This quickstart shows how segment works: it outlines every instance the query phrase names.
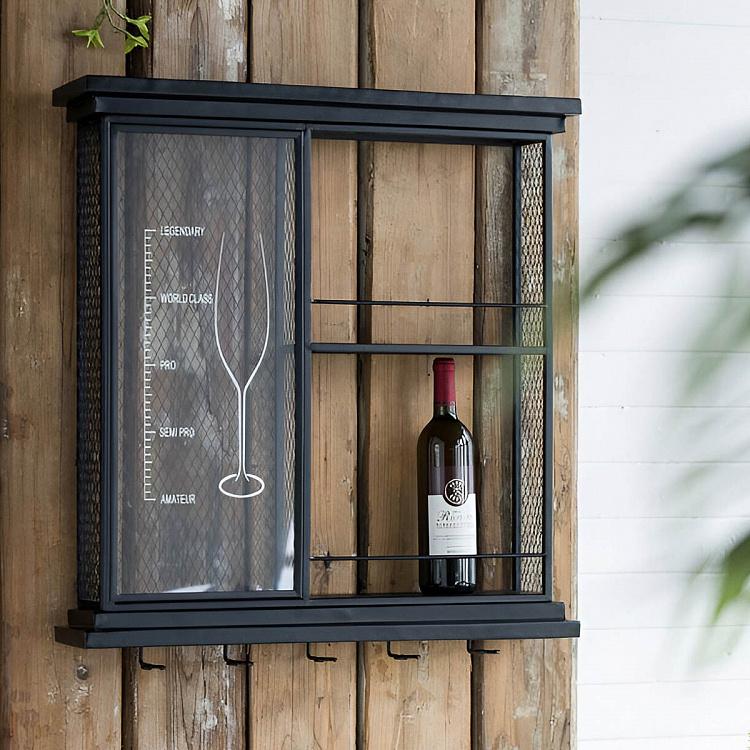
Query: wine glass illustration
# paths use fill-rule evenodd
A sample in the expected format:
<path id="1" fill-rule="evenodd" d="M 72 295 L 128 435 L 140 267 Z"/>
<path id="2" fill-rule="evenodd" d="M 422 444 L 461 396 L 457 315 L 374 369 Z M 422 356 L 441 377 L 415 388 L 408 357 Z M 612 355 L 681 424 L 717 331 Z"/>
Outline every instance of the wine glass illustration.
<path id="1" fill-rule="evenodd" d="M 268 345 L 270 328 L 270 304 L 267 268 L 262 235 L 258 235 L 262 263 L 265 294 L 265 312 L 266 318 L 264 342 L 261 352 L 246 381 L 241 385 L 236 374 L 229 365 L 220 341 L 218 323 L 218 299 L 225 239 L 226 234 L 222 233 L 214 299 L 214 330 L 216 343 L 222 363 L 235 389 L 237 400 L 238 426 L 238 438 L 237 471 L 223 477 L 218 483 L 218 487 L 222 494 L 228 497 L 243 499 L 251 498 L 259 495 L 265 490 L 265 482 L 263 478 L 249 471 L 246 462 L 246 445 L 247 441 L 246 428 L 247 404 L 248 391 L 264 359 Z"/>

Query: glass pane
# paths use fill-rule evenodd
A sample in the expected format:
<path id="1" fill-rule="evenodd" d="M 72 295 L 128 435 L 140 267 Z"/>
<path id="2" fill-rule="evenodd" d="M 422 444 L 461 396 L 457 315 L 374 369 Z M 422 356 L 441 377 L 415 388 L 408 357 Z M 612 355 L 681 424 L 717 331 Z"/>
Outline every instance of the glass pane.
<path id="1" fill-rule="evenodd" d="M 204 594 L 208 592 L 288 591 L 294 588 L 295 403 L 294 310 L 295 280 L 295 141 L 289 138 L 155 130 L 140 132 L 124 129 L 116 133 L 113 146 L 115 203 L 116 321 L 117 468 L 117 545 L 116 594 Z"/>

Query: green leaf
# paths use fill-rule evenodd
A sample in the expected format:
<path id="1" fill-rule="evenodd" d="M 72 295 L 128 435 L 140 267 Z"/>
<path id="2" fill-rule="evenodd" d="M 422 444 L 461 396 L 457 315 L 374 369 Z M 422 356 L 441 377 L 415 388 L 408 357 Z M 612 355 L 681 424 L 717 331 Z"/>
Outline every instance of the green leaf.
<path id="1" fill-rule="evenodd" d="M 125 54 L 129 53 L 138 46 L 134 39 L 130 38 L 126 36 L 124 48 Z"/>
<path id="2" fill-rule="evenodd" d="M 87 39 L 87 48 L 92 46 L 102 48 L 104 47 L 98 28 L 92 28 L 88 29 L 77 29 L 72 31 L 73 35 Z"/>
<path id="3" fill-rule="evenodd" d="M 145 40 L 149 40 L 149 31 L 148 24 L 151 20 L 152 17 L 149 15 L 144 15 L 135 19 L 127 18 L 128 22 L 137 27 L 141 35 Z"/>
<path id="4" fill-rule="evenodd" d="M 137 47 L 139 46 L 144 48 L 148 47 L 148 42 L 141 35 L 134 35 L 127 31 L 124 31 L 125 37 L 125 53 L 127 54 Z"/>
<path id="5" fill-rule="evenodd" d="M 732 548 L 723 559 L 721 567 L 721 580 L 717 602 L 714 615 L 716 621 L 726 607 L 732 602 L 740 599 L 746 586 L 750 581 L 750 533 Z"/>

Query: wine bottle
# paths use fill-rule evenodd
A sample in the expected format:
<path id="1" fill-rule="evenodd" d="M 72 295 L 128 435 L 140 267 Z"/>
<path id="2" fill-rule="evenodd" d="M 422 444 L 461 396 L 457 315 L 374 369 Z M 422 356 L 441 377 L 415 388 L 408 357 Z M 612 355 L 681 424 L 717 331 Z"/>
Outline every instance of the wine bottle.
<path id="1" fill-rule="evenodd" d="M 470 432 L 458 418 L 456 412 L 455 361 L 451 358 L 438 358 L 433 361 L 434 385 L 434 416 L 424 428 L 418 440 L 418 518 L 420 555 L 475 555 L 477 551 L 477 523 L 474 444 Z M 476 589 L 476 559 L 472 557 L 447 557 L 420 561 L 419 570 L 420 590 L 430 595 L 470 593 Z"/>

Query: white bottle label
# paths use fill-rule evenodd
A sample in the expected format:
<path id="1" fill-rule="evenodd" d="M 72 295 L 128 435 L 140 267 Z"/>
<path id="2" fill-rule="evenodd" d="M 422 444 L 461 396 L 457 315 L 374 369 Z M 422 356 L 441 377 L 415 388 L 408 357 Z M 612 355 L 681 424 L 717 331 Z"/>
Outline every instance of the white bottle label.
<path id="1" fill-rule="evenodd" d="M 455 479 L 448 482 L 442 495 L 428 495 L 428 511 L 429 555 L 477 555 L 476 497 L 474 493 L 465 494 L 463 480 Z"/>

